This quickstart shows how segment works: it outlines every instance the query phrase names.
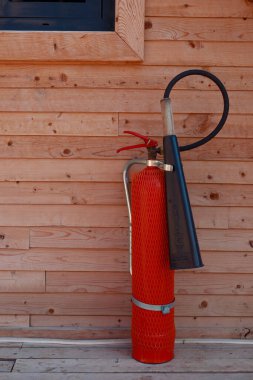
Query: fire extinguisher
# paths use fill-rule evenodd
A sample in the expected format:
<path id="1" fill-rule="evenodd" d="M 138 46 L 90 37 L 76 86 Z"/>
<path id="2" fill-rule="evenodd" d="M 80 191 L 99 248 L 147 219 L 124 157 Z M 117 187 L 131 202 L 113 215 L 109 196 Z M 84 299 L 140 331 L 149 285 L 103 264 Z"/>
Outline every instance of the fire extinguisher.
<path id="1" fill-rule="evenodd" d="M 229 112 L 229 99 L 225 87 L 217 77 L 207 71 L 195 69 L 183 72 L 175 77 L 167 87 L 161 104 L 165 135 L 163 139 L 163 147 L 158 147 L 158 142 L 150 138 L 129 130 L 124 132 L 143 139 L 143 143 L 118 149 L 118 153 L 124 150 L 146 148 L 148 153 L 148 160 L 138 159 L 130 160 L 126 165 L 123 172 L 123 177 L 129 216 L 130 258 L 130 272 L 132 276 L 132 357 L 141 362 L 154 364 L 169 361 L 174 357 L 175 328 L 174 323 L 174 308 L 175 304 L 174 291 L 174 270 L 196 268 L 203 267 L 199 247 L 180 156 L 180 151 L 192 149 L 204 144 L 212 139 L 221 129 L 225 123 Z M 224 104 L 223 114 L 217 126 L 209 135 L 190 145 L 179 147 L 174 130 L 174 125 L 171 107 L 170 93 L 175 84 L 181 79 L 190 75 L 201 75 L 213 80 L 222 93 Z M 133 175 L 130 190 L 130 183 L 129 170 L 134 165 L 145 165 L 144 169 Z M 157 159 L 158 154 L 163 155 L 163 161 Z"/>

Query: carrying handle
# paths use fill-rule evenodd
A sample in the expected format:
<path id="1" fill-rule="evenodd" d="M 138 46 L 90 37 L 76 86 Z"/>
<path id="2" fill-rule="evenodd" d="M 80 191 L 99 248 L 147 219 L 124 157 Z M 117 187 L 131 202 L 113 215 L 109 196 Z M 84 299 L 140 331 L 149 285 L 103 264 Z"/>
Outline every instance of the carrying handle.
<path id="1" fill-rule="evenodd" d="M 123 172 L 123 180 L 126 199 L 129 219 L 129 269 L 131 276 L 132 274 L 132 218 L 131 205 L 130 188 L 129 171 L 133 165 L 147 165 L 147 160 L 139 159 L 135 159 L 128 161 L 125 166 Z"/>
<path id="2" fill-rule="evenodd" d="M 164 98 L 169 98 L 171 91 L 177 82 L 185 77 L 193 75 L 197 75 L 204 76 L 208 78 L 214 82 L 218 87 L 221 93 L 222 93 L 224 105 L 223 112 L 222 116 L 218 124 L 214 130 L 210 134 L 203 138 L 191 144 L 186 145 L 182 146 L 178 146 L 180 151 L 184 151 L 196 148 L 208 142 L 213 138 L 220 132 L 226 121 L 228 116 L 229 110 L 229 98 L 226 90 L 222 82 L 213 74 L 207 71 L 199 69 L 193 69 L 191 70 L 187 70 L 179 74 L 171 80 L 166 89 L 164 94 Z"/>

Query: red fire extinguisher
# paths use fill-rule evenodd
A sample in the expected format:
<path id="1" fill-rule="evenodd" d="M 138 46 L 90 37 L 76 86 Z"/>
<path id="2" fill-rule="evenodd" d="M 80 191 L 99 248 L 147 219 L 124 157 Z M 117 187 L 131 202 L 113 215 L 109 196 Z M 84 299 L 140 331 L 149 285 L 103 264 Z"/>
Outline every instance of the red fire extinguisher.
<path id="1" fill-rule="evenodd" d="M 134 132 L 127 131 L 125 132 L 143 139 L 145 143 L 119 149 L 118 151 L 146 147 L 148 151 L 148 160 L 132 160 L 127 163 L 124 172 L 124 180 L 131 227 L 130 236 L 131 240 L 130 271 L 132 275 L 132 330 L 133 356 L 136 360 L 146 363 L 159 363 L 171 360 L 174 355 L 175 328 L 174 323 L 174 271 L 170 269 L 168 251 L 169 243 L 166 216 L 166 205 L 165 182 L 164 174 L 161 169 L 164 165 L 155 158 L 159 151 L 158 144 L 155 140 L 146 137 Z M 146 166 L 143 170 L 134 175 L 131 186 L 131 202 L 128 189 L 129 181 L 128 173 L 131 166 L 141 164 Z M 167 164 L 167 170 L 172 170 L 171 166 Z"/>
<path id="2" fill-rule="evenodd" d="M 174 322 L 174 308 L 175 304 L 174 291 L 174 270 L 196 268 L 203 266 L 193 219 L 179 151 L 192 149 L 209 141 L 219 132 L 227 119 L 229 107 L 229 100 L 224 85 L 212 74 L 202 70 L 188 70 L 175 77 L 169 84 L 165 92 L 165 98 L 161 101 L 164 124 L 166 132 L 163 141 L 163 148 L 158 147 L 158 142 L 150 138 L 131 131 L 124 132 L 143 139 L 142 144 L 121 148 L 116 152 L 144 147 L 148 149 L 148 160 L 139 159 L 131 160 L 127 163 L 123 172 L 123 177 L 129 215 L 130 245 L 130 271 L 132 275 L 132 357 L 144 363 L 161 363 L 171 360 L 174 356 L 175 327 Z M 224 105 L 223 115 L 218 125 L 209 135 L 193 144 L 179 148 L 174 131 L 174 127 L 169 94 L 174 85 L 182 78 L 189 75 L 202 75 L 208 77 L 216 83 L 223 95 Z M 129 169 L 134 165 L 145 165 L 144 169 L 133 175 L 130 189 Z M 158 153 L 164 155 L 164 161 L 157 160 Z"/>

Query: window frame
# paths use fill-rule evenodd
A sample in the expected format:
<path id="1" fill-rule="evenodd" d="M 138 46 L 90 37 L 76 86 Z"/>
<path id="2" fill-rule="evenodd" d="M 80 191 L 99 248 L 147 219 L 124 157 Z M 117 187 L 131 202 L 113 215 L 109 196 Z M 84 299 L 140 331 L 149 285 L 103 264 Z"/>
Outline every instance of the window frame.
<path id="1" fill-rule="evenodd" d="M 144 28 L 145 0 L 116 0 L 115 23 L 115 32 L 59 31 L 0 31 L 0 61 L 26 61 L 39 62 L 43 61 L 54 62 L 103 62 L 142 61 L 144 56 Z"/>

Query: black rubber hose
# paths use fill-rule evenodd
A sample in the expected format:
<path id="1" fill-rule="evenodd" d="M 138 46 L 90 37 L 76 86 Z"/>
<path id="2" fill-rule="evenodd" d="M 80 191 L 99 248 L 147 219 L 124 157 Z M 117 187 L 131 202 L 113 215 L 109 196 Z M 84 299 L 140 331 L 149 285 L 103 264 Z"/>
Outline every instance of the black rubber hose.
<path id="1" fill-rule="evenodd" d="M 185 77 L 192 75 L 199 75 L 207 77 L 211 80 L 217 85 L 221 92 L 223 97 L 224 105 L 223 113 L 221 118 L 218 124 L 214 130 L 210 134 L 203 138 L 191 144 L 179 147 L 179 151 L 184 151 L 196 148 L 208 142 L 218 134 L 224 125 L 227 119 L 229 111 L 229 98 L 226 90 L 222 82 L 213 74 L 207 71 L 199 69 L 191 69 L 193 70 L 188 70 L 181 73 L 174 77 L 168 85 L 166 89 L 164 94 L 164 98 L 169 98 L 171 91 L 176 83 Z"/>

